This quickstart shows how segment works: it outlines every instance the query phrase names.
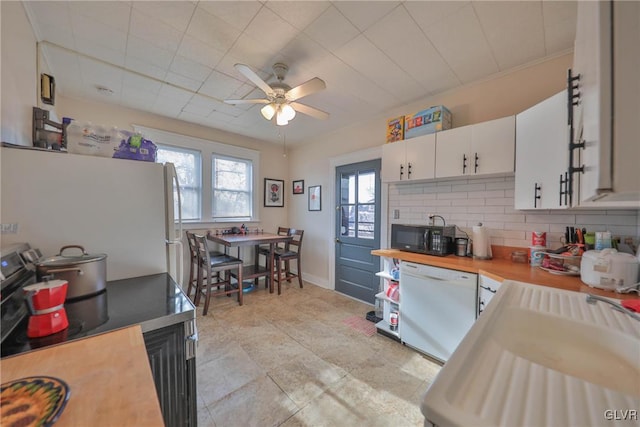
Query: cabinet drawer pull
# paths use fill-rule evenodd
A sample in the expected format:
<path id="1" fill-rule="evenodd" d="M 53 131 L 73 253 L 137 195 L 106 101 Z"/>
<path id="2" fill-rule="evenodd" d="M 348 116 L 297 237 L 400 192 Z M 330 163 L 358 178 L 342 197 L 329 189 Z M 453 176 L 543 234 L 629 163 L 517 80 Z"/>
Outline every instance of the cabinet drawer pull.
<path id="1" fill-rule="evenodd" d="M 497 291 L 498 290 L 494 290 L 489 287 L 487 287 L 480 285 L 480 288 L 484 289 L 490 292 L 495 294 Z"/>

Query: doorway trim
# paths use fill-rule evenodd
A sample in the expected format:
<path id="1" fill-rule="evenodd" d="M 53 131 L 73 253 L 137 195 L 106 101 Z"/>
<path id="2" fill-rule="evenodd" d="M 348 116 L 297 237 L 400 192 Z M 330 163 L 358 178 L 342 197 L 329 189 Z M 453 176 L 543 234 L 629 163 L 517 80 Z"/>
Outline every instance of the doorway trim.
<path id="1" fill-rule="evenodd" d="M 331 205 L 331 230 L 335 230 L 336 224 L 335 206 L 336 194 L 336 168 L 344 165 L 382 158 L 382 146 L 377 146 L 371 148 L 329 158 L 329 173 L 331 177 L 330 195 Z M 381 195 L 380 206 L 381 210 L 380 245 L 383 248 L 387 246 L 388 201 L 388 184 L 383 184 L 381 179 Z M 335 246 L 332 238 L 329 243 L 329 281 L 328 285 L 329 289 L 335 290 Z"/>

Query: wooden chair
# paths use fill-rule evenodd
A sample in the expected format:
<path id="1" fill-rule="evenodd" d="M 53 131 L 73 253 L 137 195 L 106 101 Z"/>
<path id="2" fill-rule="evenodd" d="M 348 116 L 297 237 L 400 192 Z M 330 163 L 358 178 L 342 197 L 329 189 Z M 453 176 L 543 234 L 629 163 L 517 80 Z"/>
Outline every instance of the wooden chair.
<path id="1" fill-rule="evenodd" d="M 196 288 L 197 275 L 198 263 L 198 253 L 197 244 L 195 238 L 195 234 L 189 231 L 186 231 L 186 236 L 188 244 L 190 259 L 189 275 L 187 291 L 186 292 L 187 297 L 191 299 L 191 293 L 192 289 Z M 216 256 L 224 255 L 224 253 L 217 251 L 212 250 L 209 252 L 211 258 L 218 257 Z M 219 272 L 217 274 L 219 277 Z M 195 295 L 193 300 L 194 302 Z"/>
<path id="2" fill-rule="evenodd" d="M 198 262 L 196 292 L 194 304 L 199 306 L 200 298 L 203 292 L 206 294 L 205 304 L 203 310 L 203 315 L 207 314 L 211 296 L 225 295 L 229 296 L 234 293 L 238 293 L 238 299 L 239 305 L 243 305 L 242 278 L 242 260 L 225 254 L 212 257 L 208 247 L 206 236 L 194 235 L 198 256 Z M 232 287 L 230 270 L 237 270 L 238 286 Z M 224 276 L 220 273 L 225 272 Z M 212 289 L 214 286 L 216 290 Z"/>
<path id="3" fill-rule="evenodd" d="M 261 255 L 265 256 L 265 265 L 264 263 L 265 268 L 268 268 L 268 262 L 270 254 L 270 245 L 262 245 L 257 247 L 255 256 L 258 258 Z M 282 236 L 288 236 L 289 234 L 290 228 L 286 227 L 278 227 L 277 235 Z M 275 251 L 284 251 L 286 245 L 282 244 L 275 245 Z M 264 283 L 268 286 L 267 282 Z"/>
<path id="4" fill-rule="evenodd" d="M 286 245 L 284 249 L 276 249 L 274 252 L 274 258 L 275 272 L 274 279 L 277 283 L 279 296 L 281 293 L 281 281 L 284 280 L 291 283 L 291 279 L 297 277 L 299 282 L 300 288 L 303 288 L 301 261 L 301 251 L 304 232 L 303 230 L 295 229 L 289 229 L 289 235 L 293 237 Z M 297 273 L 292 273 L 290 267 L 291 261 L 297 261 Z M 282 268 L 282 263 L 284 263 L 284 268 Z"/>

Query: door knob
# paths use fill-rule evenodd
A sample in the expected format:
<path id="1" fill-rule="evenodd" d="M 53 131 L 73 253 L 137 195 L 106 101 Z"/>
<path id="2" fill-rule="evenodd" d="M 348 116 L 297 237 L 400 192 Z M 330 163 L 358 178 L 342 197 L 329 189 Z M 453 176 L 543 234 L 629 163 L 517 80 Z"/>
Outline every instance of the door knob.
<path id="1" fill-rule="evenodd" d="M 340 239 L 339 238 L 335 238 L 335 242 L 337 243 L 341 243 Z"/>

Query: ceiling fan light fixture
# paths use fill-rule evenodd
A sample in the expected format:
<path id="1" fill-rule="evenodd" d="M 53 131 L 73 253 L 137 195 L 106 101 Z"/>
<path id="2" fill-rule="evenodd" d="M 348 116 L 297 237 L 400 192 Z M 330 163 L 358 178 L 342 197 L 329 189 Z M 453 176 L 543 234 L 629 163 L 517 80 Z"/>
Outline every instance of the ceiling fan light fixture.
<path id="1" fill-rule="evenodd" d="M 291 105 L 287 104 L 286 104 L 282 106 L 280 114 L 284 116 L 285 120 L 289 121 L 293 119 L 295 117 L 296 113 L 296 112 Z"/>
<path id="2" fill-rule="evenodd" d="M 271 120 L 276 112 L 276 110 L 273 104 L 271 103 L 266 105 L 261 109 L 261 113 L 266 120 Z"/>
<path id="3" fill-rule="evenodd" d="M 280 110 L 276 115 L 276 124 L 279 126 L 284 126 L 288 124 L 289 122 L 289 120 L 287 120 L 285 114 L 283 114 Z"/>

